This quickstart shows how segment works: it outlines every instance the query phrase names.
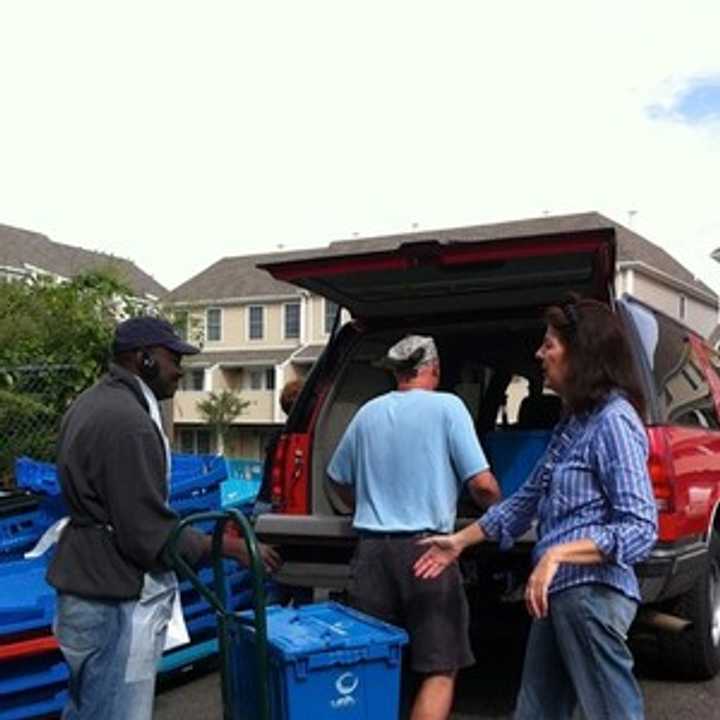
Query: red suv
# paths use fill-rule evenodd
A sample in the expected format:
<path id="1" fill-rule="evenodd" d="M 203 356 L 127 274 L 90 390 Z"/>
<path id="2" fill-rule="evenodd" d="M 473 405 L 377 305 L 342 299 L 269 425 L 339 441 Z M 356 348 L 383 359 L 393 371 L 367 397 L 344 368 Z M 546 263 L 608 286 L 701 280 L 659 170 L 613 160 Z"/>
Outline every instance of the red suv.
<path id="1" fill-rule="evenodd" d="M 696 333 L 633 297 L 614 298 L 615 226 L 599 222 L 592 226 L 531 235 L 454 231 L 412 237 L 389 248 L 387 239 L 335 244 L 325 251 L 297 254 L 264 266 L 273 276 L 328 298 L 349 311 L 354 319 L 335 330 L 321 358 L 317 361 L 290 416 L 274 456 L 270 478 L 274 512 L 258 516 L 256 528 L 261 537 L 280 546 L 286 561 L 281 580 L 318 589 L 343 590 L 348 579 L 347 565 L 354 543 L 350 514 L 327 481 L 326 466 L 351 417 L 364 402 L 392 388 L 391 377 L 372 363 L 408 331 L 435 336 L 441 357 L 442 389 L 460 395 L 472 412 L 480 439 L 506 495 L 528 475 L 541 453 L 561 409 L 556 397 L 543 393 L 540 369 L 533 355 L 543 336 L 542 309 L 574 292 L 608 303 L 622 320 L 631 339 L 647 402 L 646 424 L 651 447 L 649 467 L 660 517 L 659 539 L 650 559 L 636 568 L 649 617 L 684 620 L 677 632 L 658 631 L 658 646 L 672 668 L 689 678 L 709 678 L 720 668 L 720 359 Z M 479 603 L 502 602 L 517 597 L 527 575 L 533 538 L 531 532 L 506 554 L 487 542 L 463 557 L 462 565 L 469 589 Z M 479 512 L 461 500 L 458 523 Z"/>

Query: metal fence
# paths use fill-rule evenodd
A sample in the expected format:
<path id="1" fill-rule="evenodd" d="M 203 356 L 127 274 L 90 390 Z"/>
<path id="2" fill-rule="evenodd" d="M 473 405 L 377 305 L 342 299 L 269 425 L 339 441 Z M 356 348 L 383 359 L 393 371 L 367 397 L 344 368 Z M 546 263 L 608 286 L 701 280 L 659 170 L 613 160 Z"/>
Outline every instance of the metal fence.
<path id="1" fill-rule="evenodd" d="M 55 448 L 60 421 L 70 400 L 68 388 L 81 382 L 80 372 L 72 365 L 52 364 L 0 367 L 0 487 L 13 485 L 13 473 L 16 457 L 27 456 L 39 460 L 53 461 L 55 457 Z"/>

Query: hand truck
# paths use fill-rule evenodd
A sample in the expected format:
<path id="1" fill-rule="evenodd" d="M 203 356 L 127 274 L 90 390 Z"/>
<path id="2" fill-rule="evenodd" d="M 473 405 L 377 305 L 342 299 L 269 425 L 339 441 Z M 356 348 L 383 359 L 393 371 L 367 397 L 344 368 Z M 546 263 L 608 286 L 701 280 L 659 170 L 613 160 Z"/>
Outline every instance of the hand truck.
<path id="1" fill-rule="evenodd" d="M 254 624 L 256 661 L 260 681 L 258 703 L 260 714 L 257 720 L 271 720 L 270 709 L 268 649 L 266 615 L 265 572 L 256 537 L 248 519 L 238 510 L 229 510 L 206 512 L 191 515 L 181 520 L 171 535 L 168 544 L 169 555 L 175 568 L 182 577 L 186 578 L 215 611 L 217 619 L 219 650 L 221 666 L 221 685 L 224 720 L 234 720 L 234 705 L 230 637 L 233 624 Z M 226 579 L 223 565 L 222 540 L 228 522 L 235 522 L 240 528 L 250 556 L 250 571 L 252 580 L 254 617 L 250 619 L 233 610 L 229 604 Z M 195 523 L 216 521 L 212 536 L 211 555 L 214 591 L 206 586 L 178 552 L 178 540 L 182 531 Z"/>

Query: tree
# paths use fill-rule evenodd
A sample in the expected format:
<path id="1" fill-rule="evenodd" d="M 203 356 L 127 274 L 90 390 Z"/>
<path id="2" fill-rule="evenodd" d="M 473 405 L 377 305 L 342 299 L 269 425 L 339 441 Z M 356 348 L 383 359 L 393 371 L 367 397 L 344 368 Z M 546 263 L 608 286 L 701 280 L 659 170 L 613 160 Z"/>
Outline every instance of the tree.
<path id="1" fill-rule="evenodd" d="M 83 390 L 92 384 L 107 367 L 112 334 L 119 318 L 137 314 L 141 307 L 128 288 L 120 280 L 105 272 L 92 272 L 79 275 L 67 283 L 45 278 L 16 283 L 0 283 L 0 439 L 0 483 L 9 477 L 15 458 L 26 453 L 38 459 L 52 460 L 59 421 L 70 402 Z"/>
<path id="2" fill-rule="evenodd" d="M 243 400 L 233 392 L 228 390 L 223 390 L 219 392 L 210 392 L 208 398 L 197 403 L 197 408 L 207 422 L 214 430 L 219 441 L 218 451 L 222 453 L 227 446 L 232 428 L 232 422 L 243 413 L 245 409 L 250 405 L 249 401 Z"/>

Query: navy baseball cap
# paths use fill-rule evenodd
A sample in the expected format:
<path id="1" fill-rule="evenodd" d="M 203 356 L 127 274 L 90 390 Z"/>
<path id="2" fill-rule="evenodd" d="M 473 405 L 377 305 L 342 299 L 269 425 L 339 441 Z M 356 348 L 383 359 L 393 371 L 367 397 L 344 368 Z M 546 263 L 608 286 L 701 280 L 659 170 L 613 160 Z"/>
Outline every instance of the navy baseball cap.
<path id="1" fill-rule="evenodd" d="M 200 349 L 182 340 L 173 326 L 168 322 L 155 317 L 147 316 L 142 316 L 129 319 L 122 322 L 116 327 L 113 344 L 113 352 L 118 353 L 156 346 L 162 346 L 181 355 L 190 355 L 199 353 Z"/>

